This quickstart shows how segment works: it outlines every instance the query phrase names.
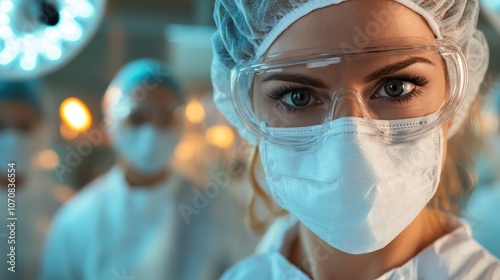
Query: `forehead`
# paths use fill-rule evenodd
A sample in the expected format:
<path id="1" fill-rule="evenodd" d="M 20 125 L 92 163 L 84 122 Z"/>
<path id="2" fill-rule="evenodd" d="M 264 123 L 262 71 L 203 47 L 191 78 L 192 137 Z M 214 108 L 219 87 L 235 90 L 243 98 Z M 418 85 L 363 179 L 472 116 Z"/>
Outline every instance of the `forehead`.
<path id="1" fill-rule="evenodd" d="M 136 103 L 140 107 L 158 107 L 167 109 L 176 107 L 181 104 L 176 95 L 173 91 L 168 88 L 162 86 L 158 86 L 151 89 L 140 88 L 135 90 L 135 91 L 132 95 Z"/>
<path id="2" fill-rule="evenodd" d="M 417 37 L 422 40 L 431 42 L 435 37 L 433 32 L 424 18 L 417 13 L 394 1 L 382 0 L 353 0 L 316 10 L 299 19 L 287 28 L 271 45 L 266 54 L 270 54 L 305 49 L 338 48 L 345 46 L 360 48 L 365 48 L 376 42 L 398 38 L 403 43 L 407 40 Z"/>

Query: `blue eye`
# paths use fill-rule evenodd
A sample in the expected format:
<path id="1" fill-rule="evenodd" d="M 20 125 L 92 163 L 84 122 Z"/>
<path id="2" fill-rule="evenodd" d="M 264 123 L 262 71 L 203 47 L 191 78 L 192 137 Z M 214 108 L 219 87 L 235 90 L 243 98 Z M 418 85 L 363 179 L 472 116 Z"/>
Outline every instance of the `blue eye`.
<path id="1" fill-rule="evenodd" d="M 385 82 L 383 86 L 379 91 L 376 96 L 383 97 L 399 97 L 406 94 L 411 93 L 415 88 L 416 87 L 413 83 L 405 81 L 399 80 L 392 80 Z"/>
<path id="2" fill-rule="evenodd" d="M 298 91 L 292 91 L 284 94 L 282 98 L 282 100 L 286 105 L 294 107 L 303 107 L 311 104 L 314 100 L 309 93 L 302 91 L 296 90 Z"/>
<path id="3" fill-rule="evenodd" d="M 319 94 L 312 89 L 307 88 L 303 87 L 299 87 L 286 85 L 281 87 L 276 88 L 266 94 L 268 97 L 276 101 L 275 106 L 281 110 L 291 113 L 303 112 L 323 103 L 320 98 L 315 97 Z"/>

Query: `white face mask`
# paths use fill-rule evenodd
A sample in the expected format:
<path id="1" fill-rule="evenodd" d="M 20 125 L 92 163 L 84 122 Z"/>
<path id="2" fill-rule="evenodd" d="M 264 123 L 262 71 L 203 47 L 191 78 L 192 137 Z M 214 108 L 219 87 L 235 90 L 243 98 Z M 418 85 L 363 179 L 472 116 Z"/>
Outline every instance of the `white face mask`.
<path id="1" fill-rule="evenodd" d="M 15 162 L 15 172 L 19 174 L 24 174 L 28 172 L 32 158 L 37 150 L 36 138 L 34 133 L 22 133 L 12 129 L 7 129 L 0 132 L 0 171 L 2 175 L 7 175 L 7 167 L 10 162 Z"/>
<path id="2" fill-rule="evenodd" d="M 334 248 L 350 254 L 360 254 L 372 252 L 384 247 L 405 229 L 416 217 L 430 200 L 436 191 L 440 176 L 443 150 L 443 138 L 441 129 L 419 140 L 394 144 L 384 144 L 373 132 L 373 128 L 366 120 L 352 117 L 335 120 L 326 134 L 309 148 L 289 149 L 263 142 L 261 146 L 260 152 L 270 191 L 275 200 L 314 233 Z M 400 129 L 410 125 L 417 125 L 420 120 L 375 121 L 376 125 L 390 126 L 392 130 Z M 304 128 L 288 130 L 289 135 L 304 134 Z"/>
<path id="3" fill-rule="evenodd" d="M 158 172 L 167 166 L 168 161 L 172 158 L 177 144 L 180 138 L 180 134 L 176 131 L 156 129 L 153 125 L 147 124 L 135 128 L 121 124 L 119 124 L 113 134 L 113 141 L 115 148 L 119 154 L 123 157 L 137 170 L 145 174 L 153 174 Z"/>

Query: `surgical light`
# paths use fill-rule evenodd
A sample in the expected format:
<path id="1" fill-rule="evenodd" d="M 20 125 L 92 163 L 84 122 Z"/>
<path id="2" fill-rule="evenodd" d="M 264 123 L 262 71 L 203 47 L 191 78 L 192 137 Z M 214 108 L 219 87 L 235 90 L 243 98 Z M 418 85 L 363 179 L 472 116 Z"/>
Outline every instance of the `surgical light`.
<path id="1" fill-rule="evenodd" d="M 103 16 L 106 0 L 0 0 L 0 78 L 13 80 L 38 77 L 54 71 L 61 67 L 72 59 L 85 45 L 94 34 Z"/>

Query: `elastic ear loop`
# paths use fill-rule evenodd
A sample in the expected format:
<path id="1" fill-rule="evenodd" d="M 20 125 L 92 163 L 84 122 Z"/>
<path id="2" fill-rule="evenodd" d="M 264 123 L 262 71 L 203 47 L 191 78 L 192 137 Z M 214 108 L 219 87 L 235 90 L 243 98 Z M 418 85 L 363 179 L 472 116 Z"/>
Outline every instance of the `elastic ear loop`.
<path id="1" fill-rule="evenodd" d="M 279 217 L 288 214 L 288 212 L 278 206 L 274 202 L 263 189 L 258 182 L 255 173 L 255 167 L 257 160 L 257 156 L 259 153 L 259 145 L 254 150 L 254 151 L 251 157 L 251 161 L 249 167 L 249 176 L 250 184 L 253 190 L 247 210 L 246 215 L 246 223 L 254 232 L 259 233 L 263 233 L 274 219 L 275 217 Z M 256 203 L 259 196 L 264 203 L 269 213 L 264 220 L 259 220 L 255 212 Z"/>

